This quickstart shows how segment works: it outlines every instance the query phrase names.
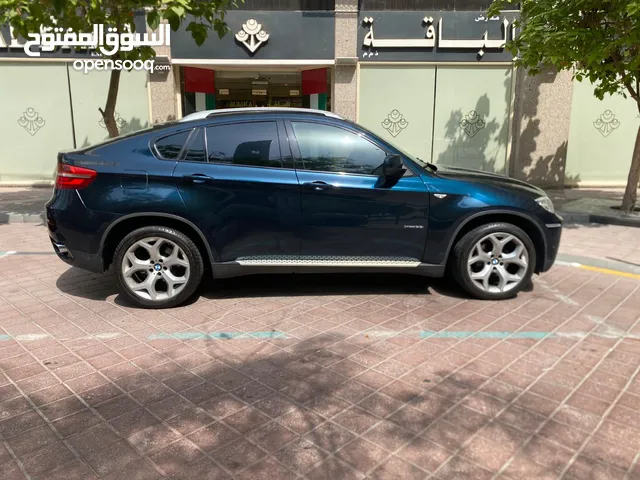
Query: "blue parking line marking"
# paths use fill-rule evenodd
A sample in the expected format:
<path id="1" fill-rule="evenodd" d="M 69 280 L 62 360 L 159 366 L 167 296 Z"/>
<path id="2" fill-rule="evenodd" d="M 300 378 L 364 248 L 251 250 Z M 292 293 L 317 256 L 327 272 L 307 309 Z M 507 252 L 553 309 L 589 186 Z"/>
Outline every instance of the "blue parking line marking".
<path id="1" fill-rule="evenodd" d="M 500 339 L 510 338 L 511 339 L 541 339 L 554 336 L 552 332 L 534 331 L 513 332 L 503 331 L 443 331 L 445 332 L 431 331 L 420 331 L 420 338 L 450 338 L 454 339 L 469 338 Z"/>
<path id="2" fill-rule="evenodd" d="M 275 331 L 265 331 L 261 332 L 212 332 L 208 333 L 194 332 L 182 332 L 167 334 L 154 334 L 149 336 L 148 340 L 164 340 L 168 339 L 183 340 L 224 340 L 247 339 L 283 339 L 287 338 L 286 333 Z"/>

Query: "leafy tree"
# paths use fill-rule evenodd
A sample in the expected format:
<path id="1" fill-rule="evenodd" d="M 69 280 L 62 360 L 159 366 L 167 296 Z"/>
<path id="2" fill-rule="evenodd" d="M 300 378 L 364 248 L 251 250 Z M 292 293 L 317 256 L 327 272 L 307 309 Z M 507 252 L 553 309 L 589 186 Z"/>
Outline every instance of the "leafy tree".
<path id="1" fill-rule="evenodd" d="M 227 10 L 236 5 L 235 0 L 48 0 L 0 0 L 0 25 L 10 25 L 16 33 L 25 38 L 30 33 L 39 33 L 41 27 L 72 29 L 75 33 L 93 32 L 93 24 L 104 24 L 105 35 L 108 28 L 116 28 L 119 33 L 125 33 L 128 29 L 135 33 L 134 15 L 144 10 L 149 27 L 154 30 L 165 20 L 169 23 L 171 30 L 176 31 L 184 21 L 189 21 L 186 29 L 190 32 L 197 45 L 202 45 L 212 29 L 221 38 L 229 31 L 224 19 Z M 120 134 L 114 117 L 121 71 L 113 69 L 111 73 L 109 87 L 104 109 L 99 109 L 111 138 Z M 120 51 L 108 57 L 100 55 L 113 60 L 148 60 L 155 57 L 155 52 L 151 46 L 139 46 L 130 51 Z"/>
<path id="2" fill-rule="evenodd" d="M 489 15 L 498 14 L 500 10 L 517 8 L 520 3 L 521 14 L 516 26 L 521 30 L 516 39 L 507 43 L 507 49 L 517 56 L 516 65 L 524 67 L 533 75 L 546 68 L 561 70 L 572 70 L 575 78 L 580 81 L 586 78 L 593 83 L 595 96 L 601 100 L 607 95 L 619 94 L 635 102 L 640 112 L 640 0 L 494 0 L 489 11 Z M 632 211 L 635 205 L 638 185 L 640 180 L 640 131 L 639 127 L 622 205 L 622 211 Z M 606 159 L 602 159 L 606 169 Z"/>

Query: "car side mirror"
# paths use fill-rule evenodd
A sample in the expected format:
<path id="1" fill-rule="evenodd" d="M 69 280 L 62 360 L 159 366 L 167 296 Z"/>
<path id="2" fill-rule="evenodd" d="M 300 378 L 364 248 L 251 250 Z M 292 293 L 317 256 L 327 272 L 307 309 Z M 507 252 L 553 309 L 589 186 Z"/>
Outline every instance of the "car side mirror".
<path id="1" fill-rule="evenodd" d="M 391 154 L 386 156 L 383 164 L 382 173 L 383 176 L 389 178 L 398 178 L 402 176 L 406 170 L 403 168 L 402 159 L 401 155 L 395 154 Z"/>
<path id="2" fill-rule="evenodd" d="M 386 156 L 382 165 L 380 178 L 376 184 L 376 188 L 389 188 L 396 184 L 406 171 L 402 163 L 402 157 L 397 154 L 390 154 Z"/>

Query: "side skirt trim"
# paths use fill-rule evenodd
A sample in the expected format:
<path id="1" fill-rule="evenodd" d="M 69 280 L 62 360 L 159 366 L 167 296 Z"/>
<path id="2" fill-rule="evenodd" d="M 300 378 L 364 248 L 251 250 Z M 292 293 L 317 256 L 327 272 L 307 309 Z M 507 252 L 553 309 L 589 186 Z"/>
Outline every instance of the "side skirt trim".
<path id="1" fill-rule="evenodd" d="M 234 262 L 244 266 L 291 266 L 310 267 L 314 266 L 321 267 L 417 267 L 422 263 L 418 259 L 409 257 L 384 257 L 362 256 L 299 256 L 277 255 L 267 255 L 263 256 L 240 257 Z"/>
<path id="2" fill-rule="evenodd" d="M 223 263 L 213 263 L 212 268 L 213 278 L 227 278 L 260 274 L 333 274 L 344 273 L 348 274 L 361 273 L 385 273 L 406 274 L 430 277 L 440 277 L 444 276 L 446 266 L 421 263 L 409 266 L 394 265 L 390 266 L 383 266 L 369 263 L 365 265 L 353 264 L 349 266 L 337 265 L 289 264 L 275 264 L 261 265 L 247 264 L 243 265 L 237 262 L 227 262 Z"/>

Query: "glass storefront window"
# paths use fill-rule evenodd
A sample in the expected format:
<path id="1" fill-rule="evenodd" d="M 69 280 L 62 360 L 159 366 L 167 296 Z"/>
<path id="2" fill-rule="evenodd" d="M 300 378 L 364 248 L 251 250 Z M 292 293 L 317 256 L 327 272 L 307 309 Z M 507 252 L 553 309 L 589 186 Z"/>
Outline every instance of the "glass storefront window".
<path id="1" fill-rule="evenodd" d="M 301 72 L 273 72 L 267 73 L 251 72 L 216 71 L 216 108 L 255 107 L 303 107 L 301 76 Z"/>
<path id="2" fill-rule="evenodd" d="M 358 122 L 372 131 L 414 156 L 436 163 L 465 167 L 506 174 L 506 155 L 508 150 L 510 113 L 512 94 L 512 66 L 412 65 L 390 65 L 368 65 L 360 67 L 360 93 Z"/>

